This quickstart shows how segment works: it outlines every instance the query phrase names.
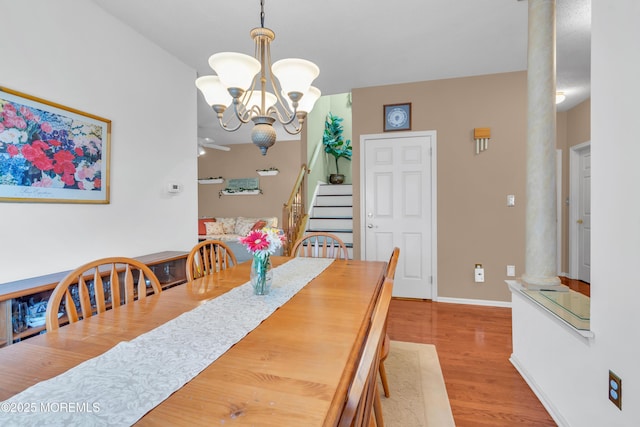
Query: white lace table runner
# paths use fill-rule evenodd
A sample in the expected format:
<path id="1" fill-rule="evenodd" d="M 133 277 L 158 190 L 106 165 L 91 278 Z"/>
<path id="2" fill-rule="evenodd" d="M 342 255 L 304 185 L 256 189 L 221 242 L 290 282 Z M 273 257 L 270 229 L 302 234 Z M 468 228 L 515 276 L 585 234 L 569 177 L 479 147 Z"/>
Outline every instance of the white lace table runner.
<path id="1" fill-rule="evenodd" d="M 122 426 L 134 423 L 203 370 L 262 322 L 331 264 L 331 259 L 295 258 L 273 270 L 273 284 L 270 295 L 254 297 L 251 283 L 246 283 L 128 342 L 122 342 L 103 354 L 87 361 L 54 378 L 36 384 L 0 404 L 0 426 L 19 426 L 32 425 L 45 426 L 74 425 L 91 426 L 114 425 Z"/>

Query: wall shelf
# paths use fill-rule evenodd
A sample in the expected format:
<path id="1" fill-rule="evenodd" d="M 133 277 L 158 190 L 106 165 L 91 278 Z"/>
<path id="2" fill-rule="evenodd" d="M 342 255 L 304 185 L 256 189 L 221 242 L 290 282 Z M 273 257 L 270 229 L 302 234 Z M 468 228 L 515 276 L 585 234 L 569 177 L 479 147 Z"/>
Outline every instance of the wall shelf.
<path id="1" fill-rule="evenodd" d="M 211 178 L 209 179 L 198 179 L 198 183 L 201 184 L 220 184 L 224 182 L 224 178 Z"/>
<path id="2" fill-rule="evenodd" d="M 258 175 L 263 176 L 273 176 L 278 174 L 279 172 L 280 171 L 273 169 L 275 170 L 257 170 Z"/>
<path id="3" fill-rule="evenodd" d="M 255 190 L 236 191 L 230 192 L 231 191 L 222 190 L 220 191 L 220 195 L 232 196 L 247 195 L 257 195 L 261 193 L 261 190 L 257 189 Z"/>

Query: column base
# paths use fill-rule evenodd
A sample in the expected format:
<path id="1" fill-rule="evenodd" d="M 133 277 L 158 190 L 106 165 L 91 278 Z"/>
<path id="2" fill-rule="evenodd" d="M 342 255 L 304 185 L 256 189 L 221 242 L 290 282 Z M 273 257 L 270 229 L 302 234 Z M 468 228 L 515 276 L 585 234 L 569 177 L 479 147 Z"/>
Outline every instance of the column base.
<path id="1" fill-rule="evenodd" d="M 525 289 L 530 290 L 541 290 L 567 292 L 571 289 L 567 286 L 562 284 L 559 277 L 537 277 L 529 276 L 525 274 L 520 278 L 519 282 Z"/>

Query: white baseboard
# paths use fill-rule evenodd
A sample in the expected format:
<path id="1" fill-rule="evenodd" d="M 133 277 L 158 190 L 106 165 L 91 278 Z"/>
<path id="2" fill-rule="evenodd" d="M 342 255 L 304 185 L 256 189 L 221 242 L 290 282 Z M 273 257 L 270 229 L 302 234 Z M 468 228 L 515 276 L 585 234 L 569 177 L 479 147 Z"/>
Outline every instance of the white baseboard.
<path id="1" fill-rule="evenodd" d="M 449 303 L 462 304 L 474 305 L 489 306 L 502 307 L 511 308 L 511 301 L 504 301 L 482 300 L 474 299 L 454 298 L 442 297 L 438 297 L 433 299 L 433 301 Z"/>
<path id="2" fill-rule="evenodd" d="M 510 361 L 528 385 L 559 427 L 569 427 L 570 425 L 559 412 L 552 402 L 531 377 L 523 366 L 519 362 L 517 358 L 514 354 L 511 354 Z"/>

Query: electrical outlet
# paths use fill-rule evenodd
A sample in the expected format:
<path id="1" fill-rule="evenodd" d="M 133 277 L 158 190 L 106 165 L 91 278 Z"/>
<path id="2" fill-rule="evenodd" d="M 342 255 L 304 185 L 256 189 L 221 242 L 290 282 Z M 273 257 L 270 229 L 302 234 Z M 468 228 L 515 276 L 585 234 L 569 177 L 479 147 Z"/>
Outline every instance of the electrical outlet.
<path id="1" fill-rule="evenodd" d="M 622 401 L 622 382 L 620 378 L 616 374 L 609 370 L 609 383 L 608 387 L 609 391 L 609 398 L 621 411 Z"/>

